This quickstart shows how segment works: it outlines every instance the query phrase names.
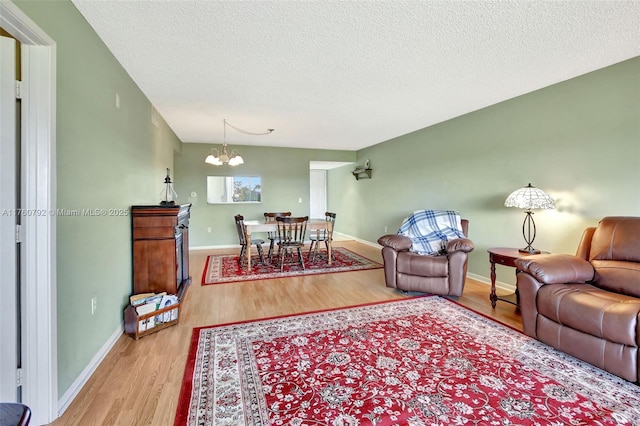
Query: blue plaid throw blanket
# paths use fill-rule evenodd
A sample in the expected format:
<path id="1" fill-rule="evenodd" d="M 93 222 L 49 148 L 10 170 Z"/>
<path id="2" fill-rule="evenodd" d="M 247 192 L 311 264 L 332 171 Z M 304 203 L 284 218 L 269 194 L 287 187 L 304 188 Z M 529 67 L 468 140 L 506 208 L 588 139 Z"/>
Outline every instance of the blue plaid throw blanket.
<path id="1" fill-rule="evenodd" d="M 454 211 L 430 210 L 420 210 L 415 212 L 403 221 L 398 233 L 411 239 L 413 244 L 411 251 L 419 254 L 428 255 L 446 254 L 446 242 L 452 239 L 465 237 L 462 230 L 461 219 L 458 213 Z"/>

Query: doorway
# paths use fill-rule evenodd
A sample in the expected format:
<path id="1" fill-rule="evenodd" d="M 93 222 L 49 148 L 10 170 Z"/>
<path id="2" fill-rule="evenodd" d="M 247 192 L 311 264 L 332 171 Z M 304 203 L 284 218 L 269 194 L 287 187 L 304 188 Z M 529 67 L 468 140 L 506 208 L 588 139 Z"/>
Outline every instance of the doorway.
<path id="1" fill-rule="evenodd" d="M 55 157 L 56 51 L 55 42 L 12 2 L 0 1 L 0 26 L 21 44 L 20 126 L 20 152 L 7 153 L 7 158 L 14 157 L 15 173 L 19 170 L 20 194 L 21 211 L 35 213 L 31 215 L 21 215 L 21 231 L 12 224 L 10 236 L 16 235 L 21 242 L 20 252 L 21 264 L 18 274 L 22 284 L 21 340 L 22 356 L 22 402 L 31 407 L 33 424 L 48 424 L 58 417 L 57 373 L 56 308 L 55 171 Z M 16 371 L 12 372 L 10 387 L 16 382 Z M 10 85 L 15 88 L 15 79 L 7 77 Z M 0 84 L 4 84 L 5 77 L 0 75 Z M 9 182 L 17 181 L 15 174 Z M 10 351 L 17 354 L 17 347 Z M 16 269 L 15 262 L 11 268 Z M 14 309 L 17 302 L 14 298 Z"/>
<path id="2" fill-rule="evenodd" d="M 19 205 L 17 196 L 19 184 L 18 170 L 19 148 L 18 126 L 19 116 L 19 106 L 16 96 L 16 82 L 18 81 L 16 59 L 19 45 L 14 38 L 8 37 L 8 33 L 0 29 L 0 183 L 0 199 L 2 203 L 0 211 L 0 247 L 0 275 L 3 281 L 0 303 L 0 339 L 3 343 L 0 349 L 0 400 L 21 402 L 21 385 L 17 378 L 20 366 L 21 338 L 20 316 L 21 306 L 20 296 L 18 238 Z"/>
<path id="3" fill-rule="evenodd" d="M 312 169 L 310 172 L 310 218 L 324 218 L 327 210 L 327 197 L 326 170 L 316 170 Z"/>
<path id="4" fill-rule="evenodd" d="M 310 169 L 310 218 L 325 218 L 325 213 L 328 209 L 328 189 L 327 174 L 328 170 L 337 168 L 352 164 L 354 162 L 330 161 L 310 161 L 309 167 Z"/>

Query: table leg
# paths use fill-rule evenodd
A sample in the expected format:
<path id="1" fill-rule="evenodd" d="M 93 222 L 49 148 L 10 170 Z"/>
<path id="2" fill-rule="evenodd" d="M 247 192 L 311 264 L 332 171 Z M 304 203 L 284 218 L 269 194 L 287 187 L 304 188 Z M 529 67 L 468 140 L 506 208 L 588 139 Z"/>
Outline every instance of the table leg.
<path id="1" fill-rule="evenodd" d="M 328 265 L 331 266 L 332 264 L 332 248 L 333 222 L 329 222 L 327 232 L 327 239 L 328 245 L 327 244 Z"/>
<path id="2" fill-rule="evenodd" d="M 249 230 L 247 229 L 245 237 L 246 237 L 247 248 L 246 251 L 246 257 L 247 271 L 250 272 L 251 270 L 251 234 Z"/>
<path id="3" fill-rule="evenodd" d="M 490 300 L 493 308 L 495 309 L 496 304 L 497 300 L 496 289 L 496 270 L 495 263 L 491 258 L 490 262 L 491 272 L 490 276 L 491 278 L 491 287 Z"/>
<path id="4" fill-rule="evenodd" d="M 516 268 L 516 287 L 515 291 L 516 301 L 516 305 L 519 309 L 520 302 L 519 295 L 519 291 L 517 287 L 517 276 L 519 272 L 522 272 Z"/>

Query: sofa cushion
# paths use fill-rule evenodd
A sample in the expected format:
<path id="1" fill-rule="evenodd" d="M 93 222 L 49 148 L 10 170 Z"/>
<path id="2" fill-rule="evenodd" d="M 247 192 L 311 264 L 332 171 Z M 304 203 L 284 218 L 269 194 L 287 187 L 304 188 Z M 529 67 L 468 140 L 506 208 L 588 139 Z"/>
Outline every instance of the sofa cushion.
<path id="1" fill-rule="evenodd" d="M 640 217 L 605 217 L 599 223 L 592 238 L 589 256 L 589 260 L 614 260 L 623 261 L 640 262 Z"/>
<path id="2" fill-rule="evenodd" d="M 640 263 L 624 261 L 604 260 L 594 260 L 591 262 L 595 269 L 595 276 L 593 280 L 594 284 L 601 288 L 610 291 L 640 298 Z"/>
<path id="3" fill-rule="evenodd" d="M 539 289 L 536 303 L 540 314 L 555 322 L 579 331 L 613 342 L 636 347 L 639 346 L 638 335 L 638 316 L 640 312 L 640 299 L 610 292 L 588 284 L 549 284 L 543 286 Z"/>
<path id="4" fill-rule="evenodd" d="M 399 274 L 403 274 L 414 275 L 422 277 L 448 277 L 449 273 L 448 269 L 449 263 L 447 256 L 426 256 L 410 252 L 400 252 L 398 255 L 396 267 Z"/>
<path id="5" fill-rule="evenodd" d="M 602 339 L 561 325 L 539 314 L 536 325 L 537 335 L 539 340 L 555 348 L 612 373 L 632 382 L 638 381 L 638 347 L 621 344 Z"/>

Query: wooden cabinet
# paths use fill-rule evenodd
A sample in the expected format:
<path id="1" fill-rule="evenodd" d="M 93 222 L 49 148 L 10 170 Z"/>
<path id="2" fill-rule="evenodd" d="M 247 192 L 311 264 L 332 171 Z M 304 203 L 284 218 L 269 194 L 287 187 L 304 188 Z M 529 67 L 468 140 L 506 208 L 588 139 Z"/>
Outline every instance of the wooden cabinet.
<path id="1" fill-rule="evenodd" d="M 181 300 L 187 287 L 190 283 L 189 264 L 188 236 L 190 211 L 191 203 L 182 205 L 140 205 L 131 207 L 133 251 L 133 294 L 165 292 L 176 295 Z"/>

